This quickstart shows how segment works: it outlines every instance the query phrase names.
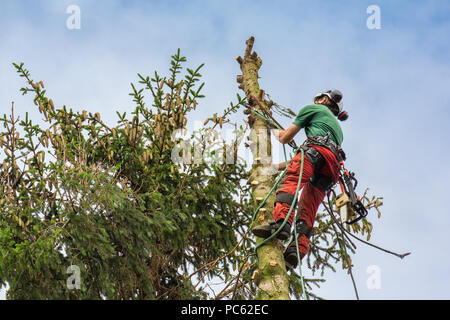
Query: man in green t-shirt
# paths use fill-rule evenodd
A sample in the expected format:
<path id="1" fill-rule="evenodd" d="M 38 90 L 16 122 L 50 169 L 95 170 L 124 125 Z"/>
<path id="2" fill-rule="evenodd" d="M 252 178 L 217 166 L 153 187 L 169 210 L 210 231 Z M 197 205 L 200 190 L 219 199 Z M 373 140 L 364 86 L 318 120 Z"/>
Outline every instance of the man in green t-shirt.
<path id="1" fill-rule="evenodd" d="M 296 134 L 304 127 L 308 143 L 302 147 L 304 151 L 303 167 L 300 188 L 303 188 L 299 201 L 299 212 L 296 224 L 298 236 L 298 244 L 295 243 L 295 239 L 290 242 L 285 251 L 284 256 L 288 267 L 294 267 L 298 264 L 297 253 L 297 245 L 302 259 L 309 250 L 310 237 L 317 210 L 327 191 L 337 182 L 339 175 L 339 162 L 343 160 L 343 153 L 340 147 L 343 140 L 342 130 L 337 120 L 345 121 L 348 117 L 347 112 L 343 111 L 342 102 L 342 93 L 338 90 L 330 90 L 314 96 L 314 104 L 303 107 L 290 127 L 285 130 L 273 130 L 274 134 L 281 143 L 285 144 L 291 141 Z M 291 159 L 280 187 L 277 191 L 275 204 L 273 212 L 274 221 L 268 224 L 255 227 L 252 231 L 258 237 L 267 238 L 281 227 L 293 202 L 297 202 L 295 194 L 300 177 L 301 152 Z M 277 233 L 277 238 L 284 240 L 288 239 L 296 210 L 292 210 L 287 222 L 282 230 Z M 287 164 L 282 164 L 278 169 L 284 169 Z"/>
<path id="2" fill-rule="evenodd" d="M 320 104 L 315 104 L 311 105 L 307 105 L 301 109 L 293 123 L 300 128 L 304 128 L 307 137 L 320 136 L 325 136 L 329 133 L 331 138 L 334 142 L 340 146 L 343 140 L 343 134 L 340 126 L 336 118 L 331 110 L 326 105 Z"/>

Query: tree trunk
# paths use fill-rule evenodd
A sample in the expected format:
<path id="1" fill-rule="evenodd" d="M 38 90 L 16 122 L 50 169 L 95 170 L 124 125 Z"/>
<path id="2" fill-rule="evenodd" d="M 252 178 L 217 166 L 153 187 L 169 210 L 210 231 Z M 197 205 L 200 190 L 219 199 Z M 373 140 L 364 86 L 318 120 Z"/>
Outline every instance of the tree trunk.
<path id="1" fill-rule="evenodd" d="M 279 240 L 274 238 L 261 247 L 257 251 L 258 261 L 258 265 L 257 269 L 253 275 L 253 279 L 258 287 L 258 292 L 257 299 L 268 300 L 289 300 L 289 282 L 285 267 L 283 255 L 284 248 L 282 244 Z M 257 206 L 265 197 L 269 192 L 275 182 L 274 175 L 269 173 L 272 161 L 271 150 L 270 130 L 267 123 L 262 119 L 250 113 L 248 118 L 251 131 L 249 138 L 250 142 L 249 144 L 253 155 L 253 164 L 250 173 L 249 183 L 253 186 L 252 193 L 253 200 Z M 247 46 L 245 52 L 244 58 L 239 56 L 236 58 L 243 73 L 237 77 L 237 82 L 240 83 L 239 88 L 244 91 L 248 100 L 252 95 L 258 98 L 264 108 L 270 113 L 270 107 L 273 103 L 264 99 L 264 91 L 260 89 L 258 82 L 258 71 L 262 64 L 261 58 L 252 50 L 254 41 L 254 37 L 250 37 L 246 42 Z M 266 223 L 273 218 L 272 216 L 273 204 L 275 200 L 275 193 L 272 193 L 264 206 L 257 215 L 252 227 Z M 262 239 L 258 238 L 256 243 L 260 243 Z M 255 109 L 260 109 L 256 104 Z"/>

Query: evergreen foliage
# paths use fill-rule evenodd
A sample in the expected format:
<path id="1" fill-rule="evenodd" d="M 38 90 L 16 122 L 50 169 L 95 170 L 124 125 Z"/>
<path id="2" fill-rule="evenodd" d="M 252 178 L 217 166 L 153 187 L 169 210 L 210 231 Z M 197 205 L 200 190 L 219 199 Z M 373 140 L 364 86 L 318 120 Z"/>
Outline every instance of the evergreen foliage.
<path id="1" fill-rule="evenodd" d="M 134 109 L 130 116 L 117 112 L 118 122 L 113 126 L 102 121 L 100 113 L 74 110 L 65 106 L 57 107 L 47 95 L 43 81 L 34 81 L 23 63 L 13 65 L 27 83 L 20 92 L 34 95 L 33 101 L 44 119 L 43 124 L 35 124 L 26 113 L 23 120 L 15 116 L 13 107 L 10 115 L 0 118 L 3 127 L 0 136 L 0 285 L 9 284 L 8 299 L 250 299 L 257 297 L 257 280 L 254 275 L 257 260 L 249 230 L 257 203 L 252 195 L 247 164 L 238 158 L 238 145 L 247 128 L 230 122 L 229 116 L 246 102 L 238 94 L 236 103 L 225 109 L 222 117 L 215 114 L 206 120 L 203 128 L 191 136 L 192 146 L 175 135 L 186 127 L 190 112 L 196 109 L 202 97 L 201 65 L 195 69 L 182 68 L 187 59 L 178 52 L 172 56 L 169 74 L 162 78 L 156 71 L 152 77 L 139 75 L 138 85 L 131 84 Z M 336 262 L 340 262 L 345 270 L 352 266 L 347 251 L 354 252 L 349 241 L 341 237 L 329 215 L 319 212 L 306 264 L 314 271 L 335 270 Z M 234 124 L 236 139 L 227 143 L 213 132 L 215 128 Z M 69 266 L 80 267 L 81 285 L 80 290 L 68 288 Z M 297 273 L 289 274 L 289 293 L 297 299 L 302 295 Z M 364 218 L 352 231 L 370 236 L 372 225 Z M 312 285 L 319 285 L 324 279 L 306 279 L 307 297 L 316 298 Z M 368 208 L 379 208 L 381 198 L 362 197 Z M 189 161 L 180 164 L 173 161 L 182 151 L 187 152 Z M 214 292 L 210 285 L 218 280 L 223 283 L 220 292 Z M 146 105 L 146 93 L 152 104 Z M 201 158 L 195 158 L 200 149 Z"/>
<path id="2" fill-rule="evenodd" d="M 180 141 L 173 138 L 175 130 L 186 127 L 188 113 L 197 108 L 204 82 L 199 85 L 201 65 L 194 70 L 187 68 L 184 77 L 182 65 L 186 60 L 178 51 L 171 59 L 170 75 L 162 78 L 156 71 L 152 78 L 139 75 L 139 86 L 132 84 L 132 96 L 136 106 L 130 117 L 119 113 L 117 125 L 110 126 L 101 120 L 100 114 L 69 109 L 65 106 L 57 108 L 44 89 L 43 81 L 35 82 L 22 64 L 13 64 L 28 85 L 20 90 L 25 94 L 34 94 L 34 103 L 44 117 L 44 125 L 37 125 L 26 115 L 24 121 L 14 117 L 14 111 L 1 119 L 4 129 L 0 136 L 4 156 L 0 172 L 0 282 L 9 284 L 8 298 L 15 299 L 195 299 L 207 297 L 204 288 L 194 285 L 189 275 L 210 261 L 219 258 L 236 245 L 238 234 L 246 228 L 249 213 L 243 197 L 248 195 L 246 186 L 239 181 L 246 178 L 245 165 L 238 162 L 226 166 L 216 161 L 178 165 L 172 161 L 172 151 Z M 237 261 L 236 255 L 228 255 L 211 269 L 205 268 L 197 272 L 196 276 L 223 277 Z M 81 273 L 81 290 L 68 290 L 66 283 L 69 276 L 66 271 L 70 265 L 79 266 Z M 153 105 L 147 106 L 144 102 L 144 92 L 150 92 Z M 213 125 L 222 125 L 225 119 L 216 115 Z M 234 112 L 238 105 L 232 105 L 227 114 Z"/>

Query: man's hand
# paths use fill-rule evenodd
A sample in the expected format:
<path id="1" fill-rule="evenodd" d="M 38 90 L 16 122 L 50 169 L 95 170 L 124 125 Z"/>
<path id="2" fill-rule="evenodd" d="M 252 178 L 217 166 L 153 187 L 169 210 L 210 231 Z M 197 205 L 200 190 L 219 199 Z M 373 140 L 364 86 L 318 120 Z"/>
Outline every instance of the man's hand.
<path id="1" fill-rule="evenodd" d="M 272 132 L 276 139 L 279 140 L 281 135 L 283 134 L 285 130 L 275 129 L 273 129 Z"/>
<path id="2" fill-rule="evenodd" d="M 283 144 L 289 143 L 300 130 L 302 128 L 294 124 L 291 124 L 288 129 L 284 130 L 278 130 L 276 129 L 272 130 L 273 133 L 277 140 L 278 140 Z"/>
<path id="3" fill-rule="evenodd" d="M 283 170 L 288 166 L 291 160 L 286 161 L 288 162 L 283 162 L 276 164 L 272 164 L 272 167 L 276 170 L 278 171 Z"/>

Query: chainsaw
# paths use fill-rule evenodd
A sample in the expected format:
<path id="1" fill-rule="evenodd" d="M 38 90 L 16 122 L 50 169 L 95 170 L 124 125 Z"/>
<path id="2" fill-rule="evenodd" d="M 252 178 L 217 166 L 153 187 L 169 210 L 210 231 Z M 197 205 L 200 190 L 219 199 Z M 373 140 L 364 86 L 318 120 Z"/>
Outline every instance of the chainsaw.
<path id="1" fill-rule="evenodd" d="M 344 222 L 348 224 L 353 224 L 366 217 L 368 212 L 358 196 L 356 194 L 355 190 L 358 183 L 354 173 L 347 170 L 342 166 L 339 181 L 342 193 L 336 196 L 335 205 L 339 212 L 341 218 L 341 222 Z"/>

